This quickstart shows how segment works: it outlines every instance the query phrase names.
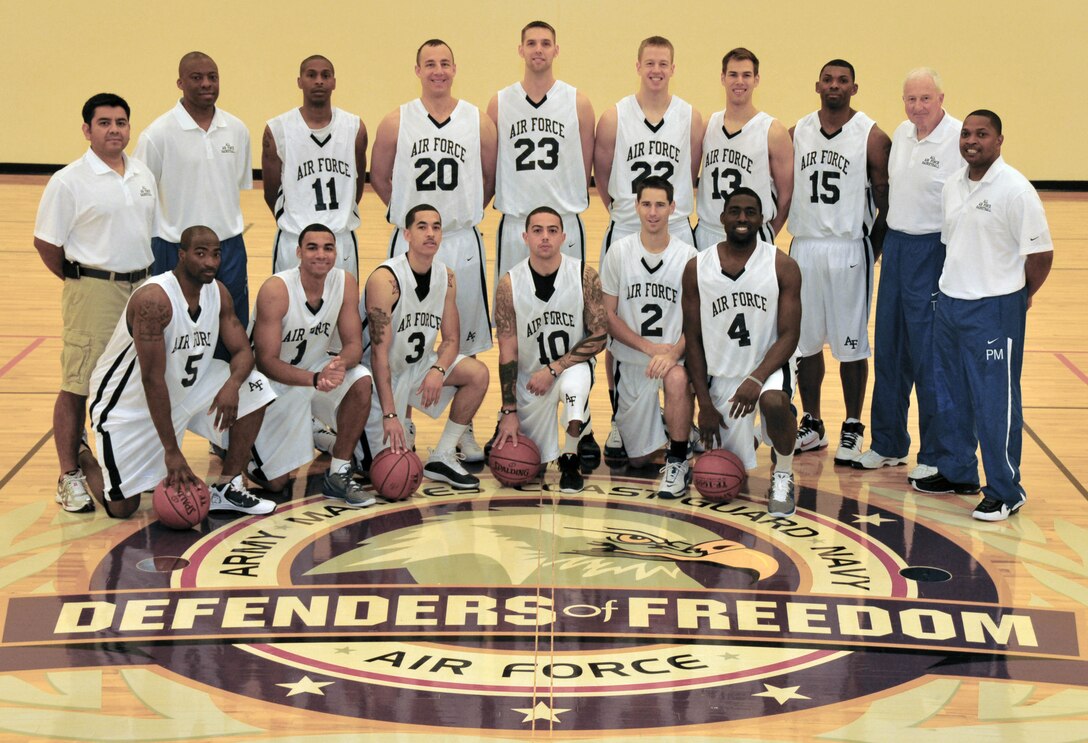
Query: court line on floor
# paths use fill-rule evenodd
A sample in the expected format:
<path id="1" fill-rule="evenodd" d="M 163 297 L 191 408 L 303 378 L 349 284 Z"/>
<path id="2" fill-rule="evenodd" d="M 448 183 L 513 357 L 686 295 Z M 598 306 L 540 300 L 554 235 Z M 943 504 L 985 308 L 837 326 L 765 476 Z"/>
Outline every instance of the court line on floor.
<path id="1" fill-rule="evenodd" d="M 2 490 L 18 473 L 37 453 L 53 436 L 53 430 L 51 427 L 42 437 L 12 468 L 0 481 L 0 490 Z"/>
<path id="2" fill-rule="evenodd" d="M 18 354 L 11 359 L 2 367 L 0 367 L 0 379 L 45 341 L 45 338 L 39 336 Z"/>
<path id="3" fill-rule="evenodd" d="M 1062 353 L 1054 353 L 1055 357 L 1060 361 L 1082 381 L 1088 385 L 1088 375 L 1078 367 Z"/>
<path id="4" fill-rule="evenodd" d="M 1026 422 L 1023 425 L 1023 429 L 1042 450 L 1049 457 L 1052 462 L 1065 476 L 1077 491 L 1088 501 L 1088 488 L 1081 484 L 1055 453 L 1051 450 Z"/>

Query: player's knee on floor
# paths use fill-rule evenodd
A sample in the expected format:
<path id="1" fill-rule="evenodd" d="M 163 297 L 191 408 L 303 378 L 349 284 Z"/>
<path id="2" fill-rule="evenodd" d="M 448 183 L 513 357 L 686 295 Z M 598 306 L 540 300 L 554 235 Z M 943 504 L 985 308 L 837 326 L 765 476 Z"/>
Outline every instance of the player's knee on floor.
<path id="1" fill-rule="evenodd" d="M 770 422 L 777 422 L 786 420 L 795 416 L 790 404 L 790 398 L 785 392 L 778 390 L 768 390 L 761 394 L 759 400 L 760 413 Z"/>
<path id="2" fill-rule="evenodd" d="M 690 385 L 686 367 L 678 364 L 669 369 L 663 379 L 663 385 L 667 395 L 675 393 L 686 394 Z"/>
<path id="3" fill-rule="evenodd" d="M 101 502 L 108 516 L 115 519 L 128 519 L 137 511 L 141 501 L 141 496 L 139 494 L 120 500 L 107 500 L 103 498 Z"/>

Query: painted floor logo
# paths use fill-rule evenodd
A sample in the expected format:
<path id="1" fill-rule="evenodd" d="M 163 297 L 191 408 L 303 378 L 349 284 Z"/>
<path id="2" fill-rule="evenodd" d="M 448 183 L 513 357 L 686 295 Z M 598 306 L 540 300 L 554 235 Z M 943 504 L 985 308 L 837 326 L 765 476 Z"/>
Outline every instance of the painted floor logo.
<path id="1" fill-rule="evenodd" d="M 540 720 L 564 730 L 646 727 L 646 715 L 622 715 L 623 705 L 662 706 L 661 726 L 693 725 L 815 707 L 889 688 L 924 674 L 934 663 L 933 651 L 1076 657 L 1076 628 L 1072 613 L 999 606 L 997 588 L 969 553 L 935 531 L 891 512 L 838 495 L 835 517 L 811 510 L 817 493 L 802 487 L 797 515 L 777 518 L 747 499 L 715 504 L 695 496 L 675 501 L 658 500 L 650 482 L 590 477 L 580 495 L 502 488 L 488 477 L 474 494 L 430 484 L 409 501 L 350 510 L 320 498 L 289 502 L 270 517 L 241 519 L 204 536 L 192 531 L 186 549 L 154 556 L 168 581 L 155 585 L 131 565 L 112 573 L 110 590 L 74 595 L 11 598 L 3 639 L 5 644 L 129 642 L 172 671 L 229 691 L 333 714 L 392 721 L 414 718 L 409 711 L 425 704 L 432 719 L 454 727 L 524 729 Z M 132 545 L 120 544 L 106 560 L 116 566 Z M 910 564 L 907 554 L 926 556 L 927 565 Z M 853 678 L 851 690 L 825 680 Z M 890 664 L 886 648 L 901 652 Z"/>

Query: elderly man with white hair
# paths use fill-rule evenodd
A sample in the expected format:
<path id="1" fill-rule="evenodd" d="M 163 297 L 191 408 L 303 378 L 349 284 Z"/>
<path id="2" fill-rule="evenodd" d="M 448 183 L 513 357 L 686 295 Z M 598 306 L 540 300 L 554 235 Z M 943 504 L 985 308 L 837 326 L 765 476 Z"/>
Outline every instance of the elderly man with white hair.
<path id="1" fill-rule="evenodd" d="M 939 447 L 933 379 L 933 322 L 938 283 L 945 257 L 945 247 L 941 241 L 942 213 L 941 193 L 945 181 L 965 164 L 959 152 L 959 134 L 962 124 L 943 109 L 944 94 L 938 73 L 930 68 L 918 68 L 907 74 L 902 93 L 907 118 L 894 132 L 889 164 L 889 208 L 876 314 L 874 353 L 875 380 L 871 409 L 871 448 L 852 464 L 857 469 L 873 469 L 906 464 L 911 442 L 907 426 L 910 391 L 915 387 L 918 404 L 920 446 L 917 466 L 907 475 L 911 483 L 934 476 Z"/>

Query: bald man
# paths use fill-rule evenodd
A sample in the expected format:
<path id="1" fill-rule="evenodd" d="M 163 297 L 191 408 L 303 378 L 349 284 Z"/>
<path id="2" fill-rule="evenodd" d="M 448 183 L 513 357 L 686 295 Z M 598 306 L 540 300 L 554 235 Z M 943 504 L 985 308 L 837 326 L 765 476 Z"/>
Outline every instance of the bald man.
<path id="1" fill-rule="evenodd" d="M 244 224 L 240 204 L 240 190 L 253 188 L 249 130 L 242 121 L 217 107 L 220 87 L 218 67 L 213 59 L 203 52 L 193 51 L 184 55 L 179 62 L 177 86 L 183 95 L 176 105 L 149 125 L 139 137 L 135 156 L 147 165 L 158 184 L 161 212 L 158 231 L 152 242 L 154 257 L 152 273 L 156 275 L 170 271 L 177 264 L 181 233 L 189 225 L 206 225 L 215 233 L 221 245 L 221 264 L 217 278 L 226 286 L 231 296 L 236 314 L 244 328 L 248 325 L 249 311 L 246 250 L 243 238 Z"/>

